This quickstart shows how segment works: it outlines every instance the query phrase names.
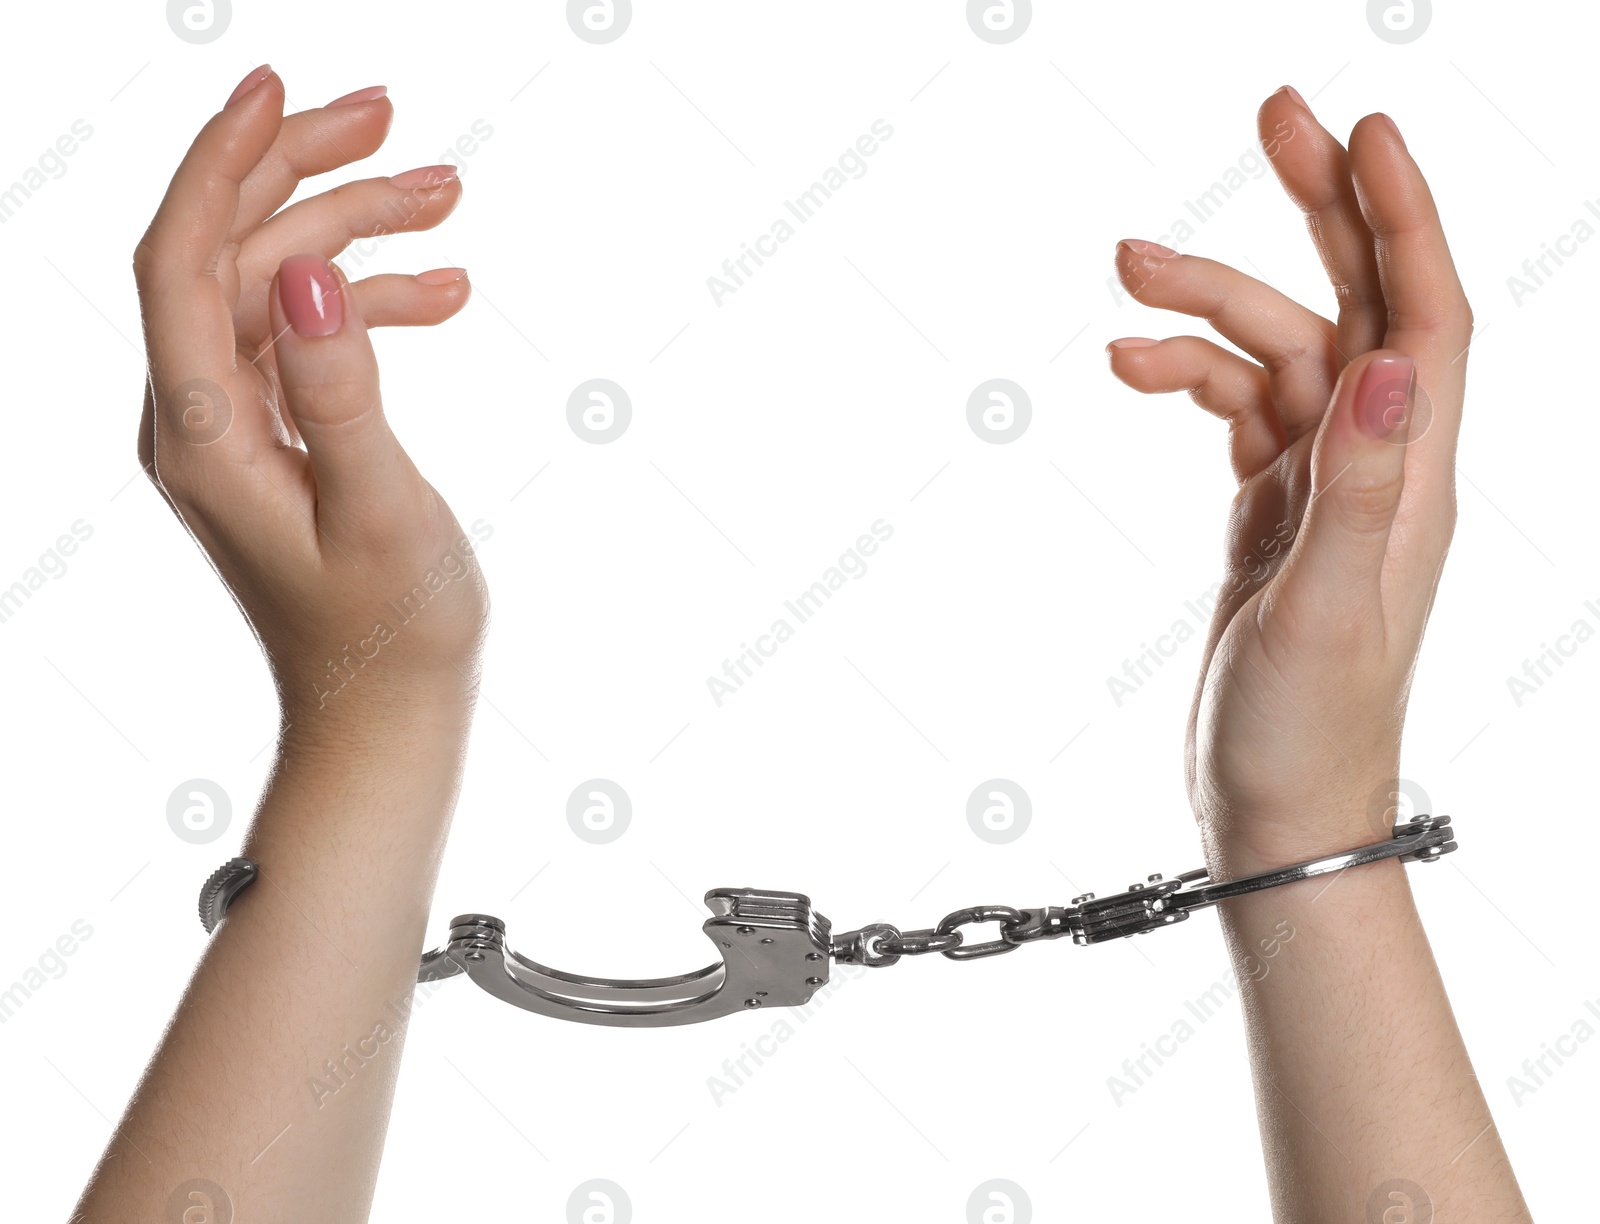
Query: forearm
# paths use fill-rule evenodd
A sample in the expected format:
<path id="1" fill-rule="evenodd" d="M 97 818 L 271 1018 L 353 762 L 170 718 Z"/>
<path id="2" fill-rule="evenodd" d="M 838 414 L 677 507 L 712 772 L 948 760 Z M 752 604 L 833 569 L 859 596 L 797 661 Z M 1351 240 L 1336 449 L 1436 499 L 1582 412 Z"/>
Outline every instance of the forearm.
<path id="1" fill-rule="evenodd" d="M 164 1219 L 172 1189 L 196 1177 L 213 1182 L 254 1219 L 349 1222 L 367 1218 L 380 1160 L 437 870 L 458 788 L 468 712 L 447 708 L 376 721 L 369 743 L 290 730 L 243 851 L 262 869 L 219 925 L 79 1208 L 83 1222 Z"/>
<path id="2" fill-rule="evenodd" d="M 1262 1140 L 1277 1222 L 1425 1219 L 1503 1221 L 1530 1219 L 1452 1013 L 1401 864 L 1389 860 L 1235 899 L 1221 906 L 1224 931 L 1240 980 Z M 1425 1215 L 1413 1186 L 1432 1204 L 1434 1216 Z"/>

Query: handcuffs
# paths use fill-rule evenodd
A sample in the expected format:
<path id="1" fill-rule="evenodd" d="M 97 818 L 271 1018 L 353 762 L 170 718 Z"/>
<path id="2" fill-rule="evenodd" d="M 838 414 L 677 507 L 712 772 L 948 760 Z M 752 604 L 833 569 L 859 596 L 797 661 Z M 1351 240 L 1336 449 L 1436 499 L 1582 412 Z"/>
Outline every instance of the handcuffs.
<path id="1" fill-rule="evenodd" d="M 752 889 L 715 889 L 705 896 L 713 915 L 702 927 L 722 959 L 688 975 L 626 981 L 573 974 L 546 967 L 510 949 L 502 920 L 485 914 L 466 914 L 453 919 L 446 944 L 423 955 L 416 981 L 432 982 L 464 974 L 489 994 L 528 1011 L 571 1021 L 625 1027 L 660 1027 L 698 1022 L 749 1009 L 806 1006 L 816 990 L 828 983 L 831 961 L 877 968 L 895 964 L 900 958 L 937 952 L 954 961 L 1001 955 L 1029 943 L 1066 937 L 1083 946 L 1145 933 L 1186 920 L 1192 912 L 1232 898 L 1390 858 L 1429 863 L 1458 848 L 1449 816 L 1422 815 L 1395 826 L 1389 840 L 1221 883 L 1210 883 L 1207 869 L 1196 869 L 1168 879 L 1157 873 L 1113 896 L 1080 895 L 1068 905 L 1019 910 L 1005 906 L 977 906 L 952 912 L 933 928 L 905 931 L 881 922 L 837 935 L 805 895 Z M 234 858 L 213 873 L 200 894 L 199 914 L 208 935 L 219 924 L 231 902 L 258 876 L 258 866 L 248 858 Z M 961 927 L 997 921 L 999 938 L 969 945 Z"/>

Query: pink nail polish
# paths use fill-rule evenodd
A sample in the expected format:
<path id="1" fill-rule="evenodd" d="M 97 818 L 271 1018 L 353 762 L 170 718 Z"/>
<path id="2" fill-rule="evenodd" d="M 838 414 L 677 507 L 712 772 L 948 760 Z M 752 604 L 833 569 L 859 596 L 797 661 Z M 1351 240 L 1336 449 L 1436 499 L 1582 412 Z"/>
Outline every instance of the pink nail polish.
<path id="1" fill-rule="evenodd" d="M 1411 400 L 1414 375 L 1414 360 L 1409 357 L 1381 357 L 1370 362 L 1363 372 L 1355 402 L 1355 417 L 1363 432 L 1374 438 L 1385 438 L 1404 425 Z"/>
<path id="2" fill-rule="evenodd" d="M 326 104 L 324 109 L 328 109 L 374 101 L 384 98 L 388 92 L 386 86 L 375 86 L 350 93 L 342 96 Z"/>
<path id="3" fill-rule="evenodd" d="M 1128 337 L 1115 340 L 1111 342 L 1111 347 L 1122 349 L 1154 347 L 1161 342 L 1155 339 L 1139 337 Z"/>
<path id="4" fill-rule="evenodd" d="M 271 75 L 272 71 L 270 64 L 263 64 L 246 75 L 240 82 L 230 96 L 225 105 L 224 109 L 238 101 L 258 86 Z"/>
<path id="5" fill-rule="evenodd" d="M 427 271 L 415 275 L 414 279 L 420 283 L 432 286 L 444 285 L 456 282 L 466 277 L 466 269 L 458 267 L 446 267 Z"/>
<path id="6" fill-rule="evenodd" d="M 326 337 L 338 332 L 343 320 L 342 289 L 339 280 L 325 259 L 315 255 L 295 255 L 284 260 L 279 269 L 279 298 L 290 326 L 301 337 Z"/>
<path id="7" fill-rule="evenodd" d="M 1163 258 L 1174 258 L 1178 256 L 1178 252 L 1158 243 L 1133 239 L 1125 239 L 1120 245 L 1125 246 L 1134 253 L 1142 255 L 1153 255 Z"/>
<path id="8" fill-rule="evenodd" d="M 414 169 L 391 177 L 389 181 L 391 185 L 402 190 L 425 189 L 436 189 L 459 178 L 457 168 L 451 165 L 445 164 Z"/>

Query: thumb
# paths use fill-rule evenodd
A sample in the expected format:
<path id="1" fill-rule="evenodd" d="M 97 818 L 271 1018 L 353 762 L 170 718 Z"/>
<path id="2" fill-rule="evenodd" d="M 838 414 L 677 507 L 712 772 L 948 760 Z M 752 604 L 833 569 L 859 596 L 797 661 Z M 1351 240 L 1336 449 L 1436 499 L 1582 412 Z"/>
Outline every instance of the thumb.
<path id="1" fill-rule="evenodd" d="M 1381 580 L 1390 534 L 1404 487 L 1404 468 L 1415 393 L 1413 359 L 1389 350 L 1375 350 L 1350 363 L 1342 373 L 1314 445 L 1311 461 L 1312 493 L 1296 548 L 1284 576 L 1283 597 L 1297 610 L 1296 621 L 1344 626 L 1369 617 L 1381 606 Z"/>
<path id="2" fill-rule="evenodd" d="M 359 530 L 386 522 L 413 492 L 418 475 L 389 427 L 382 409 L 376 358 L 354 295 L 339 270 L 318 255 L 296 255 L 283 260 L 270 297 L 275 359 L 286 409 L 306 446 L 316 480 L 318 526 Z"/>

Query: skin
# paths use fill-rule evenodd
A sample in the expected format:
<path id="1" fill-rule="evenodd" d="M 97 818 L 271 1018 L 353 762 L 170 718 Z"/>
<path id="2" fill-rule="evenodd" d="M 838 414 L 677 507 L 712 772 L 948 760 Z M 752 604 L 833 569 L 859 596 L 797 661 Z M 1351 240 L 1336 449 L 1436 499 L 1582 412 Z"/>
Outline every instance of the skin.
<path id="1" fill-rule="evenodd" d="M 437 286 L 404 276 L 378 276 L 343 288 L 344 322 L 333 336 L 304 338 L 287 325 L 275 278 L 281 262 L 296 254 L 335 255 L 357 236 L 432 227 L 458 203 L 459 183 L 403 191 L 381 178 L 348 184 L 279 211 L 301 180 L 377 151 L 393 117 L 386 99 L 283 117 L 283 84 L 274 73 L 211 119 L 193 144 L 133 257 L 150 361 L 138 450 L 156 485 L 227 585 L 262 645 L 278 689 L 283 724 L 274 769 L 242 851 L 265 870 L 219 925 L 72 1218 L 80 1222 L 166 1220 L 171 1194 L 191 1178 L 214 1182 L 251 1220 L 362 1221 L 370 1209 L 435 878 L 458 789 L 488 611 L 486 589 L 453 515 L 408 459 L 385 420 L 367 325 L 433 325 L 458 312 L 470 293 L 464 277 Z M 223 437 L 200 446 L 176 388 L 199 377 L 220 385 L 233 407 Z M 422 586 L 428 599 L 404 625 L 391 606 Z M 339 687 L 326 665 L 349 654 L 352 678 Z M 336 1080 L 324 1064 L 347 1059 L 346 1046 L 362 1055 Z M 373 639 L 378 621 L 397 627 L 387 642 Z M 427 575 L 449 579 L 433 592 Z"/>
<path id="2" fill-rule="evenodd" d="M 1282 185 L 1299 208 L 1337 296 L 1337 318 L 1328 321 L 1236 269 L 1191 255 L 1159 255 L 1146 243 L 1121 243 L 1116 260 L 1123 282 L 1143 304 L 1205 319 L 1249 358 L 1196 336 L 1114 342 L 1108 349 L 1115 376 L 1141 392 L 1188 390 L 1198 405 L 1229 422 L 1230 459 L 1238 485 L 1226 529 L 1227 571 L 1208 637 L 1187 735 L 1187 780 L 1213 880 L 1226 880 L 1381 840 L 1390 821 L 1409 685 L 1455 522 L 1454 465 L 1472 320 L 1429 190 L 1394 123 L 1382 114 L 1361 119 L 1344 148 L 1287 87 L 1261 106 L 1260 135 Z M 1420 1221 L 1426 1199 L 1439 1220 L 1523 1220 L 1529 1216 L 1453 1017 L 1401 866 L 1392 860 L 1226 902 L 1221 917 L 1241 988 L 1275 1220 L 1363 1221 L 1378 1195 L 1378 1219 Z M 1416 379 L 1381 438 L 1364 426 L 1363 375 L 1376 360 L 1411 357 Z"/>
<path id="3" fill-rule="evenodd" d="M 384 178 L 352 183 L 280 211 L 300 181 L 376 152 L 393 116 L 384 98 L 283 117 L 283 83 L 269 71 L 203 128 L 134 256 L 150 363 L 138 448 L 154 482 L 227 585 L 261 643 L 279 692 L 282 726 L 275 767 L 242 851 L 264 867 L 216 931 L 72 1218 L 82 1224 L 166 1217 L 174 1190 L 196 1178 L 213 1183 L 254 1220 L 362 1221 L 370 1211 L 433 888 L 457 793 L 488 613 L 487 593 L 459 526 L 385 423 L 367 326 L 438 324 L 466 303 L 466 278 L 384 276 L 336 287 L 343 322 L 330 336 L 299 335 L 286 316 L 278 269 L 292 256 L 331 258 L 357 237 L 438 225 L 460 199 L 455 181 L 402 190 Z M 1189 732 L 1189 788 L 1216 880 L 1374 840 L 1370 800 L 1396 777 L 1407 686 L 1454 521 L 1452 474 L 1470 319 L 1425 183 L 1387 119 L 1363 119 L 1346 153 L 1293 96 L 1279 93 L 1261 111 L 1279 177 L 1302 208 L 1341 300 L 1335 324 L 1217 263 L 1122 247 L 1118 267 L 1141 302 L 1207 318 L 1256 363 L 1195 337 L 1111 348 L 1115 374 L 1141 391 L 1185 390 L 1228 422 L 1239 490 L 1228 527 L 1229 574 L 1210 634 Z M 1383 1181 L 1402 1177 L 1424 1188 L 1443 1220 L 1528 1218 L 1451 1015 L 1401 868 L 1391 862 L 1225 904 L 1222 919 L 1240 976 L 1277 1219 L 1360 1221 Z M 1430 411 L 1405 394 L 1384 438 L 1362 428 L 1361 376 L 1376 359 L 1411 356 Z M 213 439 L 219 400 L 197 415 L 186 385 L 201 378 L 222 389 L 229 428 Z M 424 584 L 425 611 L 399 619 L 393 608 Z M 368 654 L 377 622 L 405 621 Z M 336 689 L 327 662 L 349 659 Z"/>

